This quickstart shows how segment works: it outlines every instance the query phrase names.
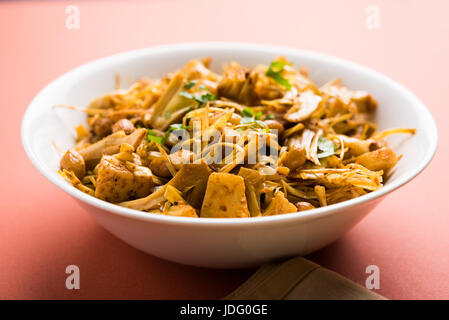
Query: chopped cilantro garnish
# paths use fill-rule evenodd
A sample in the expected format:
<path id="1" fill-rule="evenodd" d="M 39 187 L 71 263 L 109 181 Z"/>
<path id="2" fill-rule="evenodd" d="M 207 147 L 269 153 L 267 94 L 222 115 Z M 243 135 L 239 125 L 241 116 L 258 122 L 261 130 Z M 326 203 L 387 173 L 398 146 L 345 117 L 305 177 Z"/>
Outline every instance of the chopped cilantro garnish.
<path id="1" fill-rule="evenodd" d="M 147 135 L 146 137 L 148 141 L 154 142 L 159 144 L 163 144 L 164 142 L 163 137 L 161 137 L 157 136 L 156 132 L 150 129 L 147 130 Z"/>
<path id="2" fill-rule="evenodd" d="M 242 113 L 244 117 L 249 117 L 253 118 L 254 116 L 254 112 L 252 108 L 248 107 L 247 107 L 242 110 Z"/>
<path id="3" fill-rule="evenodd" d="M 184 91 L 183 91 L 179 93 L 180 95 L 185 97 L 189 99 L 195 100 L 197 102 L 201 105 L 202 105 L 208 102 L 209 101 L 217 100 L 217 98 L 214 94 L 210 93 L 205 93 L 199 96 L 198 95 L 194 95 Z"/>
<path id="4" fill-rule="evenodd" d="M 202 95 L 201 94 L 200 99 L 203 104 L 209 101 L 217 100 L 217 98 L 214 94 L 210 93 L 207 93 Z"/>
<path id="5" fill-rule="evenodd" d="M 266 128 L 267 126 L 264 122 L 259 119 L 261 119 L 263 115 L 261 111 L 256 112 L 255 114 L 253 109 L 249 107 L 247 107 L 242 110 L 242 114 L 243 116 L 240 122 L 242 124 L 250 124 L 250 128 L 251 127 L 255 129 L 260 128 Z"/>
<path id="6" fill-rule="evenodd" d="M 274 80 L 279 84 L 286 88 L 288 91 L 292 87 L 288 80 L 282 76 L 282 73 L 287 62 L 283 61 L 273 61 L 270 66 L 266 73 L 267 76 L 272 78 Z"/>
<path id="7" fill-rule="evenodd" d="M 275 115 L 273 114 L 268 114 L 266 117 L 266 119 L 273 120 L 271 119 L 275 119 Z"/>
<path id="8" fill-rule="evenodd" d="M 321 151 L 317 155 L 318 158 L 324 158 L 335 154 L 335 146 L 334 142 L 330 140 L 325 137 L 320 137 L 318 141 L 318 150 Z"/>
<path id="9" fill-rule="evenodd" d="M 163 136 L 157 136 L 156 132 L 150 129 L 147 130 L 147 140 L 153 142 L 160 144 L 164 144 L 168 138 L 171 132 L 177 130 L 187 130 L 191 127 L 187 126 L 183 126 L 185 125 L 181 124 L 172 124 L 164 134 Z"/>
<path id="10" fill-rule="evenodd" d="M 243 116 L 240 122 L 242 124 L 246 124 L 253 123 L 255 120 L 254 114 L 254 110 L 252 108 L 248 107 L 247 107 L 242 110 L 242 114 Z"/>
<path id="11" fill-rule="evenodd" d="M 195 80 L 191 80 L 193 81 L 190 81 L 184 85 L 184 89 L 188 90 L 189 89 L 196 85 L 196 81 Z"/>

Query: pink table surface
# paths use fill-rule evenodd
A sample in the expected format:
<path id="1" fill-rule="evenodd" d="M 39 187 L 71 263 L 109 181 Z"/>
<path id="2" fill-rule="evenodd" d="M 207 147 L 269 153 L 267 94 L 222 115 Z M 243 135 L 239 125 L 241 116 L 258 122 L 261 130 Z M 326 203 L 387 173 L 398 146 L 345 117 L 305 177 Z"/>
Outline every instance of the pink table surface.
<path id="1" fill-rule="evenodd" d="M 121 242 L 99 226 L 66 194 L 46 180 L 31 164 L 24 153 L 20 138 L 21 119 L 29 102 L 42 87 L 59 75 L 85 62 L 121 51 L 162 44 L 197 41 L 240 41 L 284 45 L 323 52 L 358 62 L 381 72 L 404 84 L 425 102 L 435 117 L 439 127 L 439 148 L 431 165 L 412 182 L 388 197 L 362 222 L 336 243 L 308 257 L 313 260 L 363 285 L 367 276 L 365 267 L 373 263 L 380 267 L 380 294 L 397 299 L 449 299 L 449 229 L 448 172 L 449 108 L 448 104 L 449 44 L 448 1 L 395 0 L 285 1 L 199 0 L 113 1 L 54 1 L 0 1 L 0 105 L 1 109 L 0 136 L 1 155 L 0 160 L 1 191 L 0 212 L 0 299 L 75 299 L 82 298 L 209 299 L 220 298 L 232 291 L 250 276 L 254 270 L 208 270 L 174 264 L 142 253 Z M 65 267 L 71 264 L 79 265 L 81 272 L 81 289 L 69 291 L 65 287 Z M 76 4 L 80 10 L 80 30 L 68 30 L 65 26 L 67 4 Z M 367 5 L 377 5 L 380 13 L 380 30 L 370 30 L 365 26 Z"/>

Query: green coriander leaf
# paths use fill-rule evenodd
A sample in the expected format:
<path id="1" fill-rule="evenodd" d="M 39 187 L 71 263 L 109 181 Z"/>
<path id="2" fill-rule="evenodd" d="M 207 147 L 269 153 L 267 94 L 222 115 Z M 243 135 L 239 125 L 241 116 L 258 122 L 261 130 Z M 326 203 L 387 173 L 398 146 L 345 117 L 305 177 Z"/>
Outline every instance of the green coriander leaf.
<path id="1" fill-rule="evenodd" d="M 202 103 L 207 103 L 209 101 L 217 100 L 217 98 L 214 94 L 210 93 L 206 93 L 206 94 L 201 95 L 200 99 Z"/>
<path id="2" fill-rule="evenodd" d="M 283 77 L 280 73 L 275 73 L 267 72 L 266 75 L 274 79 L 276 82 L 284 87 L 288 90 L 292 89 L 291 88 L 291 85 L 288 80 Z"/>
<path id="3" fill-rule="evenodd" d="M 182 124 L 172 124 L 162 137 L 157 136 L 157 134 L 152 130 L 148 129 L 147 138 L 148 141 L 151 141 L 162 145 L 166 142 L 169 137 L 171 132 L 177 130 L 187 130 L 191 127 L 185 126 Z"/>
<path id="4" fill-rule="evenodd" d="M 242 113 L 244 117 L 248 117 L 249 119 L 249 117 L 254 118 L 254 112 L 252 108 L 247 107 L 242 110 Z"/>
<path id="5" fill-rule="evenodd" d="M 156 132 L 150 129 L 147 129 L 147 135 L 156 136 L 157 136 Z"/>
<path id="6" fill-rule="evenodd" d="M 266 119 L 273 120 L 271 119 L 275 119 L 275 115 L 273 114 L 268 114 L 266 117 Z"/>
<path id="7" fill-rule="evenodd" d="M 273 61 L 270 66 L 270 69 L 274 72 L 282 72 L 284 67 L 287 63 L 284 61 Z"/>
<path id="8" fill-rule="evenodd" d="M 266 73 L 267 76 L 270 77 L 278 83 L 283 86 L 288 90 L 292 87 L 288 80 L 282 76 L 282 72 L 284 69 L 284 67 L 287 63 L 283 61 L 273 61 L 270 66 Z"/>
<path id="9" fill-rule="evenodd" d="M 184 91 L 183 91 L 179 93 L 180 95 L 185 97 L 189 99 L 195 100 L 197 102 L 201 105 L 207 103 L 208 101 L 212 101 L 217 99 L 217 98 L 214 94 L 210 93 L 206 93 L 198 97 L 199 96 L 196 96 Z"/>
<path id="10" fill-rule="evenodd" d="M 195 80 L 191 80 L 193 81 L 190 81 L 184 85 L 184 89 L 188 90 L 189 89 L 195 86 L 196 85 L 196 81 Z"/>
<path id="11" fill-rule="evenodd" d="M 240 122 L 242 124 L 251 124 L 252 129 L 253 128 L 262 128 L 266 127 L 266 125 L 263 121 L 259 120 L 261 119 L 263 115 L 261 111 L 260 111 L 255 114 L 253 109 L 249 107 L 242 109 L 242 114 L 243 116 Z"/>
<path id="12" fill-rule="evenodd" d="M 163 137 L 161 137 L 157 136 L 156 132 L 150 129 L 147 130 L 147 135 L 146 137 L 148 141 L 154 142 L 159 144 L 163 144 L 164 142 Z"/>

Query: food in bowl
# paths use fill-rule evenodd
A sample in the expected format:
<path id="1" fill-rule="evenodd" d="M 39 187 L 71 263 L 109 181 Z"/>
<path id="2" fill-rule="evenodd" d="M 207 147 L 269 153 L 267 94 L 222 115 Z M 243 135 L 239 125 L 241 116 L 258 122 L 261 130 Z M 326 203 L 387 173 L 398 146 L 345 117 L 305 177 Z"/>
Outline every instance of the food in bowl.
<path id="1" fill-rule="evenodd" d="M 89 129 L 82 125 L 76 127 L 77 139 L 75 147 L 66 151 L 61 158 L 59 173 L 75 187 L 88 194 L 120 206 L 156 214 L 175 216 L 210 218 L 245 218 L 285 214 L 322 207 L 358 197 L 379 189 L 400 158 L 388 145 L 384 138 L 391 134 L 402 133 L 414 134 L 416 129 L 398 128 L 380 131 L 370 119 L 377 107 L 377 102 L 368 92 L 349 90 L 338 78 L 318 88 L 308 77 L 307 68 L 303 66 L 298 69 L 283 57 L 278 57 L 268 65 L 258 65 L 249 69 L 234 61 L 225 65 L 221 75 L 210 70 L 211 58 L 190 60 L 183 68 L 158 79 L 141 79 L 126 90 L 117 90 L 97 98 L 85 110 Z"/>

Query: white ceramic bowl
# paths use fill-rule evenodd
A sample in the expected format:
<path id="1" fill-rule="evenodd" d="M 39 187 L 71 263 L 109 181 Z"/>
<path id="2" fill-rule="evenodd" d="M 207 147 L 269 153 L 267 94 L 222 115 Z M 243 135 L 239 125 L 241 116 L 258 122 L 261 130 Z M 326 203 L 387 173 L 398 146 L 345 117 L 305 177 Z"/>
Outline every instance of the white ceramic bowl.
<path id="1" fill-rule="evenodd" d="M 321 54 L 286 48 L 260 45 L 229 43 L 191 43 L 156 47 L 122 53 L 86 64 L 67 73 L 52 82 L 37 95 L 29 106 L 22 123 L 22 140 L 28 156 L 39 171 L 53 183 L 72 196 L 104 227 L 119 238 L 142 251 L 175 262 L 203 267 L 222 268 L 234 268 L 260 265 L 273 259 L 306 254 L 321 248 L 336 240 L 355 225 L 375 207 L 384 196 L 408 182 L 426 167 L 435 152 L 437 144 L 437 131 L 435 123 L 430 113 L 419 99 L 402 86 L 383 75 L 353 63 Z M 358 198 L 326 207 L 304 212 L 257 218 L 239 219 L 193 218 L 156 215 L 124 208 L 89 196 L 72 187 L 57 174 L 59 157 L 53 146 L 52 141 L 64 149 L 74 146 L 74 127 L 85 120 L 83 113 L 67 110 L 55 110 L 51 107 L 58 104 L 67 104 L 84 107 L 94 98 L 113 89 L 115 74 L 120 74 L 123 79 L 135 80 L 143 76 L 158 77 L 184 65 L 189 59 L 207 56 L 213 57 L 213 69 L 219 70 L 224 63 L 235 60 L 246 66 L 269 62 L 281 53 L 297 66 L 306 65 L 309 69 L 311 79 L 320 85 L 339 76 L 349 88 L 369 91 L 379 101 L 379 107 L 374 119 L 381 129 L 396 127 L 417 128 L 417 134 L 409 137 L 402 135 L 394 136 L 388 141 L 396 153 L 403 155 L 394 174 L 381 189 Z"/>

